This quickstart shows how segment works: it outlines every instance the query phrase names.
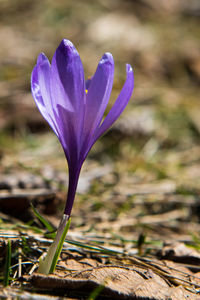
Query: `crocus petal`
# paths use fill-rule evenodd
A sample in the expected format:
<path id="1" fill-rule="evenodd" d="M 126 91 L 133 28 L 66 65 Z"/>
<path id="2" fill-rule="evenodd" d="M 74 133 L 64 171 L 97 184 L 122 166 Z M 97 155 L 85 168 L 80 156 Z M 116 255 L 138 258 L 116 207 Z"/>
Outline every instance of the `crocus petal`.
<path id="1" fill-rule="evenodd" d="M 54 84 L 53 89 L 53 93 L 55 93 L 55 101 L 61 105 L 69 111 L 74 110 L 78 110 L 80 115 L 80 106 L 83 106 L 84 86 L 85 86 L 84 79 L 84 72 L 81 60 L 79 55 L 76 49 L 72 43 L 68 40 L 63 39 L 55 53 L 52 60 L 52 83 Z M 59 91 L 56 93 L 57 88 Z M 61 90 L 60 85 L 63 89 Z"/>
<path id="2" fill-rule="evenodd" d="M 100 126 L 96 131 L 93 139 L 93 143 L 109 128 L 110 128 L 123 111 L 128 103 L 128 102 L 131 97 L 133 91 L 134 85 L 134 79 L 132 67 L 128 64 L 127 63 L 126 68 L 127 76 L 126 81 L 119 95 L 111 109 Z"/>
<path id="3" fill-rule="evenodd" d="M 105 53 L 101 59 L 99 63 L 96 71 L 94 75 L 88 85 L 89 89 L 86 95 L 86 101 L 85 116 L 83 134 L 83 152 L 88 141 L 88 138 L 92 138 L 91 137 L 96 128 L 100 123 L 103 117 L 103 115 L 109 100 L 113 84 L 114 72 L 114 63 L 112 55 L 109 53 Z"/>
<path id="4" fill-rule="evenodd" d="M 79 55 L 75 47 L 70 41 L 66 40 L 62 40 L 53 57 L 52 61 L 50 82 L 53 107 L 58 118 L 59 116 L 58 106 L 61 106 L 66 111 L 64 117 L 67 121 L 70 113 L 74 113 L 72 123 L 77 140 L 77 144 L 79 144 L 83 122 L 85 105 L 84 101 L 85 97 L 85 88 L 84 73 L 82 63 Z"/>
<path id="5" fill-rule="evenodd" d="M 59 139 L 61 143 L 65 153 L 66 157 L 67 158 L 69 167 L 74 164 L 74 169 L 78 163 L 78 158 L 80 150 L 80 145 L 77 141 L 77 134 L 76 129 L 74 125 L 74 120 L 76 116 L 74 112 L 69 113 L 65 108 L 58 104 L 57 109 L 57 113 L 55 112 L 56 121 L 58 125 L 59 131 Z"/>
<path id="6" fill-rule="evenodd" d="M 31 78 L 31 88 L 34 99 L 39 110 L 43 116 L 52 128 L 53 130 L 56 134 L 58 137 L 58 131 L 55 123 L 53 114 L 52 107 L 50 92 L 50 64 L 48 60 L 42 52 L 38 57 L 37 61 L 37 65 L 34 67 Z"/>

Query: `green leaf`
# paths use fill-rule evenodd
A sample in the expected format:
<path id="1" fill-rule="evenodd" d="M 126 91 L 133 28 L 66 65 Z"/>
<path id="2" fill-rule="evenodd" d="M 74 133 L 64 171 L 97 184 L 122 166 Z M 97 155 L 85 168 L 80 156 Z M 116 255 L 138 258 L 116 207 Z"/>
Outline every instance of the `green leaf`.
<path id="1" fill-rule="evenodd" d="M 69 218 L 69 216 L 64 214 L 59 225 L 55 238 L 53 242 L 49 248 L 47 253 L 44 259 L 41 256 L 39 263 L 39 267 L 38 272 L 39 272 L 46 275 L 50 273 L 54 272 L 59 256 L 63 246 L 63 244 L 71 222 L 71 218 Z"/>
<path id="2" fill-rule="evenodd" d="M 56 250 L 56 252 L 53 258 L 52 264 L 50 269 L 50 273 L 53 273 L 55 271 L 56 265 L 62 249 L 64 241 L 71 223 L 71 219 L 70 217 L 66 225 L 62 235 L 59 242 L 58 246 Z"/>

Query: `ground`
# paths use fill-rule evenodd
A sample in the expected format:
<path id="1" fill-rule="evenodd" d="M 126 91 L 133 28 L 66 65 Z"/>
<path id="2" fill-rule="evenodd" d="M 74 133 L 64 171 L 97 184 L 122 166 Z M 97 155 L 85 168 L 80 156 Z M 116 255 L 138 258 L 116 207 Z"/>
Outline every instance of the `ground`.
<path id="1" fill-rule="evenodd" d="M 199 101 L 200 66 L 199 20 L 200 4 L 194 0 L 159 1 L 155 0 L 133 1 L 49 1 L 10 0 L 0 2 L 0 37 L 1 41 L 0 80 L 0 286 L 0 298 L 40 299 L 120 299 L 199 299 L 200 283 L 199 267 L 200 253 L 199 199 L 200 195 L 200 134 Z M 62 38 L 68 38 L 75 44 L 81 56 L 87 78 L 92 75 L 102 54 L 108 51 L 113 54 L 115 61 L 115 73 L 114 86 L 109 109 L 125 81 L 125 63 L 130 63 L 134 67 L 135 89 L 127 109 L 107 134 L 96 143 L 84 164 L 72 213 L 72 223 L 55 273 L 46 277 L 36 272 L 39 256 L 46 251 L 52 240 L 51 231 L 56 229 L 62 214 L 67 192 L 68 173 L 64 155 L 58 141 L 38 112 L 30 92 L 30 75 L 39 52 L 45 52 L 50 59 Z M 30 202 L 49 223 L 50 228 L 39 221 L 33 212 Z M 10 248 L 12 254 L 11 269 L 8 275 L 8 254 Z"/>

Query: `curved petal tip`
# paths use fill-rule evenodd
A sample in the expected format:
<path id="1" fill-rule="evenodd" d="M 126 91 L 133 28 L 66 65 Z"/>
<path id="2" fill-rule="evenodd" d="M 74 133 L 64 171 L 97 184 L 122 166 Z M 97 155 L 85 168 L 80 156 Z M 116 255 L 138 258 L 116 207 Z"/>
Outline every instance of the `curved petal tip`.
<path id="1" fill-rule="evenodd" d="M 39 64 L 43 63 L 43 62 L 48 60 L 45 54 L 44 53 L 40 53 L 38 56 L 37 60 L 37 64 Z"/>
<path id="2" fill-rule="evenodd" d="M 126 64 L 126 66 L 127 80 L 129 77 L 129 85 L 132 86 L 132 90 L 133 92 L 134 84 L 134 73 L 133 69 L 130 64 Z M 132 95 L 132 92 L 131 93 Z"/>
<path id="3" fill-rule="evenodd" d="M 66 39 L 63 39 L 58 47 L 56 52 L 60 55 L 61 53 L 65 55 L 69 59 L 71 57 L 79 56 L 78 52 L 72 42 Z"/>
<path id="4" fill-rule="evenodd" d="M 100 64 L 105 64 L 106 63 L 114 65 L 112 64 L 114 64 L 114 60 L 112 54 L 108 52 L 106 52 L 102 57 L 100 61 Z"/>
<path id="5" fill-rule="evenodd" d="M 60 45 L 64 45 L 65 47 L 74 48 L 74 46 L 72 42 L 67 39 L 63 39 L 60 44 Z"/>
<path id="6" fill-rule="evenodd" d="M 127 73 L 133 73 L 133 70 L 130 64 L 126 64 L 126 69 Z"/>

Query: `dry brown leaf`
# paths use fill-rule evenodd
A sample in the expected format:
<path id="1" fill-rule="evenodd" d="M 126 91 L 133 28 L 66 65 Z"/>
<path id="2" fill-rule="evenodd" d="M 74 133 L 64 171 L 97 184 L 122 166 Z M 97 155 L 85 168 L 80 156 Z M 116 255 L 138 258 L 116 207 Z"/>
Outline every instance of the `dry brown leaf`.
<path id="1" fill-rule="evenodd" d="M 104 285 L 104 289 L 101 293 L 101 297 L 105 299 L 153 299 L 158 300 L 169 299 L 173 300 L 178 299 L 197 299 L 196 295 L 186 290 L 182 287 L 173 287 L 163 278 L 152 271 L 142 269 L 144 268 L 134 267 L 130 268 L 121 266 L 107 266 L 105 265 L 100 267 L 87 269 L 83 271 L 79 271 L 72 274 L 69 273 L 63 276 L 59 274 L 46 276 L 39 274 L 32 275 L 28 280 L 33 287 L 44 290 L 46 289 L 52 292 L 58 289 L 69 294 L 79 295 L 90 294 L 94 288 L 100 285 Z"/>

